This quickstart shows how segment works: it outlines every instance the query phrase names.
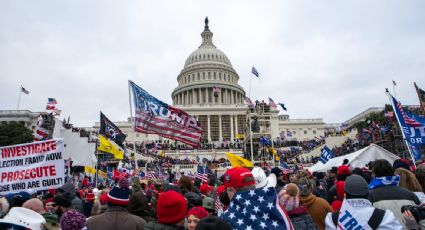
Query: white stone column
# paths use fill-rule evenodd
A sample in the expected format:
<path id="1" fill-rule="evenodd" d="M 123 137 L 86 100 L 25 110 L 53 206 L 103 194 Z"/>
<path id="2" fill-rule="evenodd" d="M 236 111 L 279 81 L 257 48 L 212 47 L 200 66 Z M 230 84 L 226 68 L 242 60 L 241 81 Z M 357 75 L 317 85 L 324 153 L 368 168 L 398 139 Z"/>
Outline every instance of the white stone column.
<path id="1" fill-rule="evenodd" d="M 219 141 L 222 142 L 223 141 L 222 132 L 222 117 L 223 116 L 219 115 Z"/>
<path id="2" fill-rule="evenodd" d="M 195 93 L 195 89 L 192 89 L 192 104 L 198 103 L 196 102 Z"/>
<path id="3" fill-rule="evenodd" d="M 208 142 L 211 142 L 211 130 L 210 119 L 210 115 L 207 115 L 207 125 L 208 123 L 207 128 L 207 132 L 208 130 L 207 134 L 208 132 Z"/>
<path id="4" fill-rule="evenodd" d="M 235 115 L 235 133 L 238 134 L 238 115 Z"/>
<path id="5" fill-rule="evenodd" d="M 218 104 L 222 104 L 222 91 L 221 91 L 218 96 Z"/>
<path id="6" fill-rule="evenodd" d="M 234 128 L 233 123 L 234 115 L 230 115 L 230 126 L 231 130 L 230 128 L 231 134 L 230 140 L 233 144 L 234 136 L 235 136 L 234 133 Z"/>
<path id="7" fill-rule="evenodd" d="M 202 98 L 202 93 L 201 88 L 198 88 L 198 101 L 201 105 L 203 103 Z"/>
<path id="8" fill-rule="evenodd" d="M 209 95 L 208 88 L 209 87 L 205 88 L 206 94 L 206 102 L 208 105 L 209 101 Z"/>

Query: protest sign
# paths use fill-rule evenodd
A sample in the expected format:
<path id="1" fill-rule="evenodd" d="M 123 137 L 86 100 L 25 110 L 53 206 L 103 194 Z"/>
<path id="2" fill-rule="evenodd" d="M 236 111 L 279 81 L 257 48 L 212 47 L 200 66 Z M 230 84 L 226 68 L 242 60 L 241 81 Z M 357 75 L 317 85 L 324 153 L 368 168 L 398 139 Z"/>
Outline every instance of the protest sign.
<path id="1" fill-rule="evenodd" d="M 35 191 L 53 188 L 57 188 L 64 184 L 64 161 L 63 157 L 64 151 L 64 139 L 55 139 L 53 140 L 49 140 L 10 146 L 0 147 L 0 194 L 16 193 L 22 191 L 31 190 Z"/>

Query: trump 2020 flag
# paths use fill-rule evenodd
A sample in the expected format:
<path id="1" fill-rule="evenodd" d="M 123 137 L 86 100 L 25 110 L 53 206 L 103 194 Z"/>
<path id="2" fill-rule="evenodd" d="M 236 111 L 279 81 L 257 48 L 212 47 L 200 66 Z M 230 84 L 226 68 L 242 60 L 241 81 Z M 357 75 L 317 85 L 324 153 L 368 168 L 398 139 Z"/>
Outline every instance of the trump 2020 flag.
<path id="1" fill-rule="evenodd" d="M 129 81 L 130 87 L 132 91 L 134 100 L 133 99 L 135 110 L 135 131 L 142 133 L 156 134 L 160 136 L 179 141 L 186 144 L 196 147 L 200 146 L 200 140 L 202 136 L 202 129 L 199 122 L 193 117 L 188 114 L 184 111 L 169 105 L 159 100 L 131 81 Z"/>
<path id="2" fill-rule="evenodd" d="M 399 102 L 391 95 L 390 95 L 392 106 L 395 113 L 401 129 L 406 140 L 408 144 L 412 154 L 415 161 L 421 159 L 420 151 L 418 151 L 420 145 L 425 145 L 425 118 L 416 116 L 404 110 L 400 102 Z"/>
<path id="3" fill-rule="evenodd" d="M 334 155 L 332 151 L 326 146 L 321 150 L 321 154 L 319 160 L 324 164 L 326 164 L 330 159 L 334 157 Z"/>
<path id="4" fill-rule="evenodd" d="M 244 230 L 248 230 L 261 229 L 265 230 L 270 229 L 277 229 L 292 230 L 293 228 L 290 219 L 281 207 L 277 198 L 276 191 L 274 187 L 262 188 L 236 193 L 232 199 L 227 210 L 220 216 L 231 225 L 233 229 Z"/>

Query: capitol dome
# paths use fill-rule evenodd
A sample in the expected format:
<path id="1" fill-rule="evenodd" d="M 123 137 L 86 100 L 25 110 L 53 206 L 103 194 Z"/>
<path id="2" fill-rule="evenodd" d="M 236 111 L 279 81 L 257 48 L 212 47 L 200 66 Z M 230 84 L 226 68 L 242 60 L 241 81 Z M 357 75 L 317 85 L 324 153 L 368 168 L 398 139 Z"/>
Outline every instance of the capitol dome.
<path id="1" fill-rule="evenodd" d="M 191 53 L 186 60 L 183 68 L 177 78 L 178 86 L 174 90 L 172 94 L 173 104 L 185 107 L 199 105 L 218 105 L 243 104 L 243 99 L 245 92 L 242 87 L 238 84 L 239 76 L 233 68 L 229 59 L 221 50 L 217 49 L 212 40 L 213 34 L 209 29 L 208 18 L 206 18 L 204 30 L 201 34 L 202 42 L 198 49 Z"/>

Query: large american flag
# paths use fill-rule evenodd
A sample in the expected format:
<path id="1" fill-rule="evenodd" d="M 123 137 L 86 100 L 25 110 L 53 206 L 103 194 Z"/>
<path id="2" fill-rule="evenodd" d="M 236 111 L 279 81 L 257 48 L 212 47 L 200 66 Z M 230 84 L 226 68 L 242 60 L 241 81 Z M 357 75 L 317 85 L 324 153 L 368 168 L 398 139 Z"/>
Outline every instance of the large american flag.
<path id="1" fill-rule="evenodd" d="M 188 114 L 184 111 L 171 106 L 161 101 L 154 97 L 131 81 L 129 81 L 130 87 L 133 93 L 135 112 L 135 131 L 141 133 L 156 134 L 160 136 L 179 141 L 186 144 L 196 147 L 200 145 L 200 140 L 202 136 L 202 129 L 199 122 L 193 117 Z"/>
<path id="2" fill-rule="evenodd" d="M 397 108 L 400 110 L 400 114 L 401 113 L 406 125 L 408 126 L 412 126 L 416 127 L 423 126 L 423 124 L 419 122 L 407 115 L 403 108 L 402 107 L 401 103 L 399 101 L 397 104 Z"/>
<path id="3" fill-rule="evenodd" d="M 147 172 L 146 175 L 147 180 L 155 180 L 156 178 L 155 174 L 152 172 Z"/>
<path id="4" fill-rule="evenodd" d="M 277 109 L 277 106 L 275 102 L 269 97 L 269 103 L 270 107 L 271 107 L 275 109 Z"/>
<path id="5" fill-rule="evenodd" d="M 224 212 L 221 217 L 231 225 L 233 229 L 243 230 L 264 229 L 280 229 L 291 230 L 293 229 L 291 221 L 285 212 L 281 207 L 277 198 L 276 191 L 273 187 L 269 188 L 260 188 L 248 191 L 236 193 L 230 202 L 228 210 Z"/>

